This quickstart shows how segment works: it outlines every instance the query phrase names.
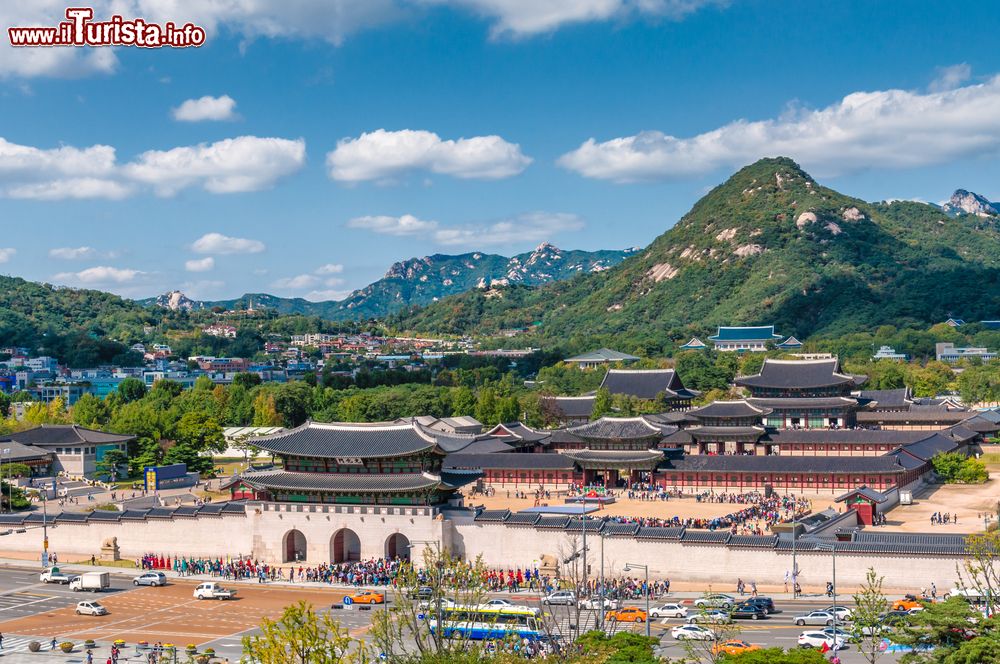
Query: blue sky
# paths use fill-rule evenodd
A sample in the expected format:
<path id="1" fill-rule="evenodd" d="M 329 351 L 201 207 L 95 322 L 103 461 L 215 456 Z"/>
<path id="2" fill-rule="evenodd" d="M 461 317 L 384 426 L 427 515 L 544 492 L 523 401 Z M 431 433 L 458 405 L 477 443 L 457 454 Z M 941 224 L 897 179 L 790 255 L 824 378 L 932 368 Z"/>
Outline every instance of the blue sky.
<path id="1" fill-rule="evenodd" d="M 254 0 L 206 0 L 182 11 L 173 2 L 114 0 L 127 17 L 197 22 L 208 29 L 208 43 L 199 49 L 49 49 L 43 53 L 0 47 L 0 217 L 7 232 L 0 241 L 0 271 L 35 280 L 98 288 L 140 298 L 177 288 L 196 298 L 214 299 L 261 291 L 313 299 L 335 299 L 380 277 L 392 262 L 414 256 L 479 250 L 511 255 L 548 240 L 561 247 L 592 249 L 643 246 L 672 225 L 700 196 L 740 166 L 763 156 L 790 155 L 825 184 L 865 199 L 912 198 L 939 202 L 960 186 L 1000 200 L 1000 58 L 991 35 L 1000 34 L 1000 15 L 986 3 L 779 2 L 676 0 L 377 0 L 365 3 L 292 0 L 272 5 Z M 55 25 L 66 5 L 46 1 L 5 3 L 0 14 L 3 25 Z M 104 17 L 112 0 L 99 0 L 94 7 Z"/>

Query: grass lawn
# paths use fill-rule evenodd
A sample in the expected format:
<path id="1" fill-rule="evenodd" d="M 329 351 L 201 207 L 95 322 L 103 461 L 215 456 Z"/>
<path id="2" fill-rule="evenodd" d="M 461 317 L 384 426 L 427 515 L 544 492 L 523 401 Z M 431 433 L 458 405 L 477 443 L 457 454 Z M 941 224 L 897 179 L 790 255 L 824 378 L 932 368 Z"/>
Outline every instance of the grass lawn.
<path id="1" fill-rule="evenodd" d="M 117 561 L 103 561 L 99 559 L 95 562 L 97 567 L 105 567 L 120 568 L 135 569 L 135 561 L 125 559 Z M 90 558 L 82 560 L 70 562 L 70 564 L 85 565 L 90 565 Z"/>

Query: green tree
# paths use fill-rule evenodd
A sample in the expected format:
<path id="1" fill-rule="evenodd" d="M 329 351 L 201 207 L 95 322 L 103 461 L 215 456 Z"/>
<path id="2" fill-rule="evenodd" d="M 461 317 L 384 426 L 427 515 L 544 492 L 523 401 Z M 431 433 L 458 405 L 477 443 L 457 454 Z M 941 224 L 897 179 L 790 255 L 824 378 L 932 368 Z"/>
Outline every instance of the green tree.
<path id="1" fill-rule="evenodd" d="M 884 653 L 881 649 L 885 629 L 883 622 L 889 607 L 889 603 L 882 590 L 883 582 L 883 577 L 877 575 L 873 567 L 866 572 L 866 580 L 854 596 L 855 606 L 852 616 L 851 632 L 858 645 L 858 649 L 867 661 L 871 664 L 875 664 Z"/>
<path id="2" fill-rule="evenodd" d="M 277 410 L 275 404 L 275 399 L 272 393 L 262 391 L 258 393 L 253 402 L 253 426 L 269 427 L 282 425 L 282 419 Z"/>
<path id="3" fill-rule="evenodd" d="M 606 388 L 599 388 L 596 393 L 590 419 L 595 420 L 599 419 L 604 416 L 613 412 L 614 405 L 614 401 L 610 391 Z"/>
<path id="4" fill-rule="evenodd" d="M 123 451 L 116 449 L 109 449 L 104 452 L 101 460 L 97 462 L 96 467 L 98 471 L 110 479 L 110 481 L 116 481 L 122 468 L 126 466 L 128 459 L 127 455 Z"/>
<path id="5" fill-rule="evenodd" d="M 260 627 L 260 634 L 243 637 L 243 649 L 256 664 L 347 664 L 355 662 L 359 664 L 370 661 L 365 648 L 351 637 L 329 613 L 319 614 L 307 602 L 299 602 L 285 608 L 281 617 L 275 621 L 265 618 Z"/>
<path id="6" fill-rule="evenodd" d="M 168 449 L 164 457 L 165 463 L 186 463 L 189 470 L 204 473 L 211 471 L 213 467 L 212 454 L 224 451 L 226 446 L 221 426 L 207 414 L 199 412 L 190 412 L 183 415 L 174 428 L 174 445 Z"/>
<path id="7" fill-rule="evenodd" d="M 118 385 L 117 390 L 126 404 L 135 401 L 144 397 L 146 393 L 146 384 L 141 380 L 134 377 L 127 377 Z"/>
<path id="8" fill-rule="evenodd" d="M 487 387 L 480 390 L 477 399 L 475 411 L 475 417 L 484 424 L 491 425 L 499 423 L 497 415 L 497 400 L 495 390 Z"/>
<path id="9" fill-rule="evenodd" d="M 508 396 L 499 399 L 497 402 L 496 417 L 498 423 L 506 423 L 516 421 L 520 419 L 520 411 L 518 399 L 514 396 Z"/>
<path id="10" fill-rule="evenodd" d="M 101 400 L 91 393 L 86 393 L 80 397 L 71 410 L 71 415 L 74 423 L 84 426 L 91 427 L 99 427 L 106 423 L 109 415 L 107 405 Z"/>
<path id="11" fill-rule="evenodd" d="M 969 484 L 984 483 L 988 478 L 988 473 L 984 462 L 957 452 L 941 453 L 932 457 L 931 462 L 935 472 L 945 483 L 965 483 Z"/>

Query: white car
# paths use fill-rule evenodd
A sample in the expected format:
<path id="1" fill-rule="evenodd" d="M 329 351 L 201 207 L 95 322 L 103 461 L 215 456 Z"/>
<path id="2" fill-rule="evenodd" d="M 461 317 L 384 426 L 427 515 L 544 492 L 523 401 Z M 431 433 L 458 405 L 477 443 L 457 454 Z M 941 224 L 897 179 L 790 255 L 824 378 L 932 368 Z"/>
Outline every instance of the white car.
<path id="1" fill-rule="evenodd" d="M 418 608 L 422 610 L 428 611 L 428 610 L 432 611 L 436 610 L 437 604 L 437 600 L 424 600 L 418 603 Z M 454 608 L 458 606 L 456 602 L 448 598 L 441 598 L 440 603 L 442 609 L 449 608 Z"/>
<path id="2" fill-rule="evenodd" d="M 709 610 L 703 612 L 697 613 L 687 618 L 689 624 L 701 623 L 722 624 L 727 624 L 732 622 L 732 618 L 727 612 L 719 610 Z"/>
<path id="3" fill-rule="evenodd" d="M 108 612 L 106 608 L 97 601 L 82 601 L 77 604 L 75 611 L 76 615 L 86 615 L 99 616 L 106 615 Z"/>
<path id="4" fill-rule="evenodd" d="M 592 597 L 582 600 L 580 603 L 580 608 L 588 610 L 599 610 L 603 608 L 605 610 L 616 610 L 622 608 L 622 602 L 617 599 L 605 597 L 602 605 L 602 599 L 599 597 Z"/>
<path id="5" fill-rule="evenodd" d="M 831 605 L 821 610 L 830 613 L 835 613 L 839 622 L 850 621 L 852 618 L 853 612 L 850 608 L 843 606 L 835 606 Z"/>
<path id="6" fill-rule="evenodd" d="M 680 604 L 673 603 L 669 603 L 650 609 L 650 616 L 653 618 L 685 618 L 688 613 L 688 608 Z"/>
<path id="7" fill-rule="evenodd" d="M 508 599 L 504 598 L 495 598 L 487 601 L 481 604 L 481 606 L 493 608 L 515 607 L 516 605 Z"/>
<path id="8" fill-rule="evenodd" d="M 831 650 L 839 650 L 845 648 L 845 640 L 841 637 L 836 638 L 819 631 L 807 631 L 800 634 L 798 638 L 798 645 L 801 647 L 823 648 L 824 645 Z"/>
<path id="9" fill-rule="evenodd" d="M 679 640 L 692 640 L 709 641 L 716 640 L 716 636 L 714 632 L 706 628 L 696 625 L 685 624 L 674 627 L 671 631 L 672 638 Z"/>
<path id="10" fill-rule="evenodd" d="M 39 576 L 40 583 L 49 583 L 68 584 L 72 579 L 74 575 L 70 575 L 60 571 L 56 568 L 51 568 L 42 572 Z"/>
<path id="11" fill-rule="evenodd" d="M 794 624 L 799 626 L 812 625 L 819 625 L 832 626 L 834 623 L 834 614 L 826 611 L 810 611 L 812 612 L 798 616 L 793 619 Z"/>

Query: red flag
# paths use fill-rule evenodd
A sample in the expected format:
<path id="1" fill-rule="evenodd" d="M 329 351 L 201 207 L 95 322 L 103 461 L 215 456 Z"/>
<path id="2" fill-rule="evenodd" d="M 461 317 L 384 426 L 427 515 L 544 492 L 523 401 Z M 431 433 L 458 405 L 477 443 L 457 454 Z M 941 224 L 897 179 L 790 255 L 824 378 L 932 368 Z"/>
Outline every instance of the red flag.
<path id="1" fill-rule="evenodd" d="M 827 642 L 825 640 L 820 650 L 821 653 L 825 653 L 829 651 L 831 649 Z"/>

